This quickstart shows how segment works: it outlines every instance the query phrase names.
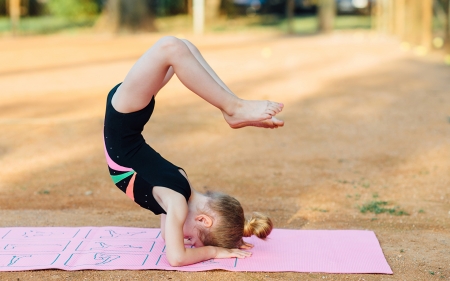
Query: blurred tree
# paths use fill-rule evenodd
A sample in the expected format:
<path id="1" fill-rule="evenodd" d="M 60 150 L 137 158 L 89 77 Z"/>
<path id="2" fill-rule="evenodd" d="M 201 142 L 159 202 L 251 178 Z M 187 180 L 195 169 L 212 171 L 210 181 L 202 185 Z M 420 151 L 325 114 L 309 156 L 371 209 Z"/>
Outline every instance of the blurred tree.
<path id="1" fill-rule="evenodd" d="M 293 24 L 295 7 L 295 0 L 287 0 L 286 3 L 286 10 L 287 20 L 288 32 L 289 34 L 293 34 L 294 32 L 294 28 Z"/>
<path id="2" fill-rule="evenodd" d="M 142 31 L 156 31 L 156 27 L 154 21 L 154 15 L 152 12 L 152 0 L 107 0 L 103 7 L 102 15 L 97 23 L 97 29 L 106 30 L 114 32 L 129 31 L 133 32 Z"/>
<path id="3" fill-rule="evenodd" d="M 336 11 L 336 5 L 335 0 L 319 0 L 318 3 L 319 13 L 318 11 L 319 25 L 319 31 L 323 33 L 328 33 L 332 31 L 334 27 L 334 22 Z"/>
<path id="4" fill-rule="evenodd" d="M 444 15 L 443 17 L 444 35 L 445 40 L 446 40 L 448 44 L 450 40 L 450 0 L 437 0 L 437 8 L 441 8 L 442 11 Z"/>
<path id="5" fill-rule="evenodd" d="M 221 5 L 221 0 L 193 0 L 193 25 L 194 33 L 199 34 L 203 34 L 205 22 L 210 23 L 219 18 Z"/>
<path id="6" fill-rule="evenodd" d="M 192 15 L 193 11 L 193 0 L 185 0 L 187 11 L 188 14 L 191 15 Z"/>
<path id="7" fill-rule="evenodd" d="M 421 18 L 420 23 L 421 21 L 420 29 L 421 27 L 420 34 L 421 40 L 420 45 L 428 49 L 431 47 L 432 39 L 433 28 L 432 24 L 433 14 L 433 0 L 422 0 L 421 3 L 422 4 L 420 8 L 419 8 L 421 12 Z"/>
<path id="8" fill-rule="evenodd" d="M 237 15 L 237 10 L 234 2 L 232 1 L 234 0 L 222 0 L 220 4 L 220 12 L 226 15 L 230 18 L 235 18 Z"/>
<path id="9" fill-rule="evenodd" d="M 430 48 L 432 40 L 433 30 L 432 22 L 433 18 L 433 0 L 377 0 L 375 8 L 376 23 L 376 27 L 379 32 L 398 35 L 397 36 L 402 40 L 414 46 L 421 47 L 416 50 L 420 53 L 425 53 Z"/>
<path id="10" fill-rule="evenodd" d="M 6 0 L 0 0 L 0 15 L 4 15 L 8 14 L 6 12 Z"/>
<path id="11" fill-rule="evenodd" d="M 193 0 L 193 30 L 195 34 L 203 34 L 204 30 L 205 13 L 204 12 L 205 5 L 204 0 Z"/>
<path id="12" fill-rule="evenodd" d="M 182 13 L 187 13 L 187 5 L 189 4 L 187 0 L 156 0 L 157 11 L 157 15 L 159 16 L 174 15 Z"/>
<path id="13" fill-rule="evenodd" d="M 446 12 L 445 29 L 445 34 L 446 42 L 445 40 L 447 52 L 450 53 L 450 0 L 446 0 L 446 4 L 445 8 Z"/>
<path id="14" fill-rule="evenodd" d="M 9 0 L 9 13 L 11 21 L 11 26 L 13 35 L 17 35 L 19 27 L 19 23 L 21 10 L 20 0 Z"/>
<path id="15" fill-rule="evenodd" d="M 405 15 L 406 17 L 405 10 L 406 0 L 398 0 L 394 2 L 394 25 L 393 32 L 401 39 L 403 39 L 405 35 Z"/>
<path id="16" fill-rule="evenodd" d="M 47 6 L 50 14 L 61 17 L 72 19 L 80 18 L 97 14 L 99 11 L 99 6 L 95 0 L 47 0 Z"/>
<path id="17" fill-rule="evenodd" d="M 21 14 L 24 15 L 31 16 L 35 16 L 43 14 L 45 10 L 45 2 L 44 4 L 42 0 L 22 0 L 21 3 L 22 8 L 21 9 Z M 0 0 L 0 15 L 9 15 L 9 10 L 8 12 L 7 5 L 9 8 L 9 0 Z"/>
<path id="18" fill-rule="evenodd" d="M 220 13 L 221 1 L 222 0 L 205 0 L 205 18 L 206 22 L 212 22 L 218 18 Z"/>

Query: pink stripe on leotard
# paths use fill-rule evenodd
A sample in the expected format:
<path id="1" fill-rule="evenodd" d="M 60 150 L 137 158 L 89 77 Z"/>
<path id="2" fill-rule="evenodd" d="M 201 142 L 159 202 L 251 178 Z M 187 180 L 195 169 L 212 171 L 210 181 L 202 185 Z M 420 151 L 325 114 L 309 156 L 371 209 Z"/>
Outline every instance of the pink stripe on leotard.
<path id="1" fill-rule="evenodd" d="M 124 167 L 119 165 L 112 160 L 109 155 L 107 151 L 106 145 L 104 140 L 104 149 L 107 162 L 108 165 L 111 169 L 119 171 L 132 171 L 132 168 Z"/>
<path id="2" fill-rule="evenodd" d="M 134 183 L 136 175 L 136 173 L 135 172 L 130 180 L 128 185 L 126 189 L 126 195 L 134 201 L 134 191 L 133 193 L 134 187 Z"/>

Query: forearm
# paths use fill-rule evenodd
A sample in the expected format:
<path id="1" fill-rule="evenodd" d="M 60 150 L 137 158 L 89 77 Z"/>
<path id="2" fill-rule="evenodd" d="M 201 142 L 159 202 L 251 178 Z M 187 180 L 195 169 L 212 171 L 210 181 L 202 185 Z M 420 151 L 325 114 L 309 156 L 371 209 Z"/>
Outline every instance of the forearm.
<path id="1" fill-rule="evenodd" d="M 210 246 L 203 246 L 205 247 L 193 248 L 187 248 L 182 252 L 174 254 L 167 253 L 167 258 L 171 266 L 182 266 L 192 264 L 211 259 L 215 257 L 217 252 L 216 247 Z"/>
<path id="2" fill-rule="evenodd" d="M 161 235 L 162 239 L 165 240 L 165 227 L 166 215 L 164 214 L 159 215 L 161 216 L 160 226 L 162 227 L 160 227 Z"/>

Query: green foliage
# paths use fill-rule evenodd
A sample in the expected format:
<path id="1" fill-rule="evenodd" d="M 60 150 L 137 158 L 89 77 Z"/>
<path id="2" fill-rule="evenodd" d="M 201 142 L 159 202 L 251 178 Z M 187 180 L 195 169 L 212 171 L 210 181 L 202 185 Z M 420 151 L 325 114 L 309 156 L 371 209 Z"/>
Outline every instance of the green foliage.
<path id="1" fill-rule="evenodd" d="M 49 11 L 52 15 L 65 18 L 74 19 L 86 17 L 96 15 L 99 11 L 99 6 L 95 0 L 49 0 L 47 3 L 47 7 Z"/>
<path id="2" fill-rule="evenodd" d="M 58 32 L 75 32 L 81 28 L 88 28 L 93 26 L 97 17 L 82 18 L 80 19 L 71 19 L 59 17 L 51 16 L 41 16 L 39 17 L 26 17 L 21 19 L 19 29 L 19 34 L 22 35 L 47 34 Z M 0 35 L 11 31 L 11 23 L 9 17 L 0 17 Z"/>
<path id="3" fill-rule="evenodd" d="M 157 2 L 157 15 L 161 16 L 174 15 L 186 12 L 187 10 L 186 1 L 184 0 L 161 0 Z"/>
<path id="4" fill-rule="evenodd" d="M 361 213 L 365 213 L 370 212 L 377 214 L 386 213 L 393 215 L 399 216 L 404 215 L 409 215 L 408 213 L 402 210 L 399 210 L 398 207 L 388 208 L 383 207 L 389 204 L 385 201 L 372 201 L 370 202 L 365 204 L 359 208 L 361 212 Z"/>
<path id="5" fill-rule="evenodd" d="M 6 0 L 0 0 L 0 15 L 6 15 Z"/>

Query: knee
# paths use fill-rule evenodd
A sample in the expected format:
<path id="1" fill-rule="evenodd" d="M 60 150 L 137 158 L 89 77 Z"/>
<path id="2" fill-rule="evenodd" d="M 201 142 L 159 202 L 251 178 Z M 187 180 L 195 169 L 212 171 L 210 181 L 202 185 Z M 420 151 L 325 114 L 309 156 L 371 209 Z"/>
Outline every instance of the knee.
<path id="1" fill-rule="evenodd" d="M 195 45 L 188 40 L 186 39 L 182 39 L 180 40 L 184 42 L 182 43 L 186 43 L 185 44 L 191 51 L 192 52 L 199 52 L 199 51 Z"/>
<path id="2" fill-rule="evenodd" d="M 181 54 L 186 51 L 186 45 L 182 40 L 177 38 L 173 36 L 165 36 L 159 40 L 157 44 L 160 49 L 165 53 L 167 53 L 171 55 Z"/>

